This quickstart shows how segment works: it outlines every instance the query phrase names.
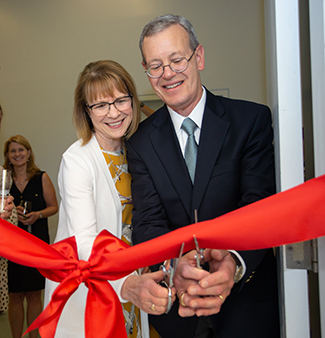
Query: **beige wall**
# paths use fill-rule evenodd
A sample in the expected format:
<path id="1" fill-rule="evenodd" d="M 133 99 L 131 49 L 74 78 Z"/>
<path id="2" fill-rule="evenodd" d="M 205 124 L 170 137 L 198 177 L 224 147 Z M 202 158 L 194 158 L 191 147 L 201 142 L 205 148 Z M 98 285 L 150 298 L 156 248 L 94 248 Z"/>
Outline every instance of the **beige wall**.
<path id="1" fill-rule="evenodd" d="M 159 15 L 167 13 L 181 14 L 192 22 L 196 30 L 199 40 L 205 48 L 206 68 L 202 73 L 202 82 L 210 89 L 229 89 L 229 96 L 266 103 L 264 39 L 264 15 L 263 0 L 163 0 L 0 0 L 0 102 L 5 112 L 0 137 L 1 148 L 6 139 L 15 134 L 22 134 L 30 141 L 35 152 L 37 163 L 42 169 L 47 171 L 55 185 L 61 156 L 64 151 L 76 138 L 71 121 L 74 89 L 78 75 L 85 65 L 92 61 L 102 59 L 112 59 L 121 63 L 133 76 L 137 84 L 139 95 L 145 95 L 153 93 L 140 64 L 141 60 L 138 48 L 138 40 L 142 27 L 150 20 Z M 57 216 L 50 218 L 52 237 L 55 232 Z M 0 162 L 4 163 L 1 150 Z"/>

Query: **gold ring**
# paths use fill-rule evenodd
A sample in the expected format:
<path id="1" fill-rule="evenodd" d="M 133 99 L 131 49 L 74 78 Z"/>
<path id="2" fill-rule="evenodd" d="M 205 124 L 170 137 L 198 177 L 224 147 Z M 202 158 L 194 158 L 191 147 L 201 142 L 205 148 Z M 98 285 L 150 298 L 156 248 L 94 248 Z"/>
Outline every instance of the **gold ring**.
<path id="1" fill-rule="evenodd" d="M 222 295 L 220 295 L 222 294 L 218 295 L 222 301 L 223 304 L 224 300 L 224 299 Z"/>
<path id="2" fill-rule="evenodd" d="M 150 308 L 152 311 L 155 311 L 155 305 L 153 303 Z"/>
<path id="3" fill-rule="evenodd" d="M 179 300 L 179 303 L 184 307 L 186 307 L 186 305 L 184 301 L 184 296 L 186 292 L 184 292 L 181 296 Z"/>

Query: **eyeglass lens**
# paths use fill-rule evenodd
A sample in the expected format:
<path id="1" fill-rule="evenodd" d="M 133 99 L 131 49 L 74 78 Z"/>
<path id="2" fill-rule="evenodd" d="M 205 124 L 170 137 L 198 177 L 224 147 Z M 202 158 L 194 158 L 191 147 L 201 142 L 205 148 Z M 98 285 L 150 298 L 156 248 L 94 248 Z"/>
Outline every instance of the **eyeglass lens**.
<path id="1" fill-rule="evenodd" d="M 131 97 L 124 97 L 118 99 L 111 103 L 106 102 L 102 102 L 94 105 L 91 108 L 93 113 L 98 116 L 104 115 L 108 113 L 110 109 L 110 105 L 114 105 L 117 110 L 122 111 L 128 110 L 131 107 L 132 99 Z"/>
<path id="2" fill-rule="evenodd" d="M 147 71 L 148 75 L 154 78 L 158 78 L 162 76 L 164 72 L 164 68 L 169 66 L 171 70 L 177 73 L 180 73 L 186 70 L 188 66 L 188 64 L 194 54 L 196 49 L 195 49 L 189 59 L 187 59 L 184 57 L 178 58 L 171 61 L 169 65 L 164 66 L 160 64 L 156 64 L 150 65 L 147 69 Z"/>
<path id="3" fill-rule="evenodd" d="M 187 65 L 188 61 L 184 58 L 180 59 L 179 59 L 172 61 L 171 62 L 168 66 L 175 72 L 180 72 L 184 71 L 187 67 Z M 155 77 L 159 77 L 163 74 L 164 70 L 164 67 L 161 65 L 153 65 L 149 67 L 148 66 L 147 72 L 148 70 L 149 74 Z"/>

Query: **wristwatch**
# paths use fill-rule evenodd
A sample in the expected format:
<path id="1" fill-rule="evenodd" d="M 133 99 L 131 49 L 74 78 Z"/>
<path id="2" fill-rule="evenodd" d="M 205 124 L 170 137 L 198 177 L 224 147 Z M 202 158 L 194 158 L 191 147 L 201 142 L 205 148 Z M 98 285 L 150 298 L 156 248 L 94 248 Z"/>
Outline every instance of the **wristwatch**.
<path id="1" fill-rule="evenodd" d="M 236 269 L 234 277 L 234 282 L 236 283 L 240 281 L 243 276 L 243 267 L 242 265 L 238 266 L 240 265 L 236 265 Z"/>
<path id="2" fill-rule="evenodd" d="M 41 219 L 43 216 L 41 210 L 40 213 L 39 219 Z"/>
<path id="3" fill-rule="evenodd" d="M 244 270 L 242 265 L 240 261 L 236 255 L 234 253 L 230 252 L 230 253 L 232 257 L 235 261 L 236 265 L 236 270 L 234 276 L 234 283 L 236 283 L 240 281 L 242 279 Z"/>

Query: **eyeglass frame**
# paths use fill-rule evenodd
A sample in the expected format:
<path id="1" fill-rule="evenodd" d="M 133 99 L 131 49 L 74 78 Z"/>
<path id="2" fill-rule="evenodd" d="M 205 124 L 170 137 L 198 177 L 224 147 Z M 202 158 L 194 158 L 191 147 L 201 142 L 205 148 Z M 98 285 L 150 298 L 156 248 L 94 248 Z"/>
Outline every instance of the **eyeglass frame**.
<path id="1" fill-rule="evenodd" d="M 116 109 L 123 112 L 123 110 L 118 109 L 115 105 L 115 103 L 119 100 L 126 98 L 131 98 L 131 108 L 133 103 L 132 99 L 133 97 L 133 96 L 130 92 L 129 94 L 118 98 L 112 102 L 111 103 L 109 102 L 102 101 L 94 104 L 92 105 L 88 105 L 86 102 L 86 106 L 93 112 L 92 108 L 97 105 L 100 104 L 104 104 L 102 103 L 108 104 L 108 106 L 109 108 L 107 113 L 102 115 L 95 115 L 98 116 L 102 116 L 107 115 L 107 114 L 110 110 L 110 106 L 113 105 L 114 105 L 115 109 Z"/>
<path id="2" fill-rule="evenodd" d="M 161 63 L 160 68 L 161 66 L 163 70 L 160 76 L 152 76 L 148 71 L 148 69 L 153 65 L 148 66 L 145 72 L 148 76 L 152 78 L 157 79 L 163 76 L 165 68 L 165 67 L 169 67 L 173 72 L 177 73 L 181 73 L 185 71 L 188 67 L 190 61 L 194 55 L 197 49 L 197 47 L 196 47 L 191 55 L 188 59 L 185 57 L 176 58 L 170 61 L 170 63 L 166 65 L 162 65 Z M 187 61 L 187 65 L 186 66 L 183 70 L 179 71 L 174 70 L 171 66 L 171 63 L 175 61 L 176 60 L 181 60 L 179 59 L 184 59 Z"/>

